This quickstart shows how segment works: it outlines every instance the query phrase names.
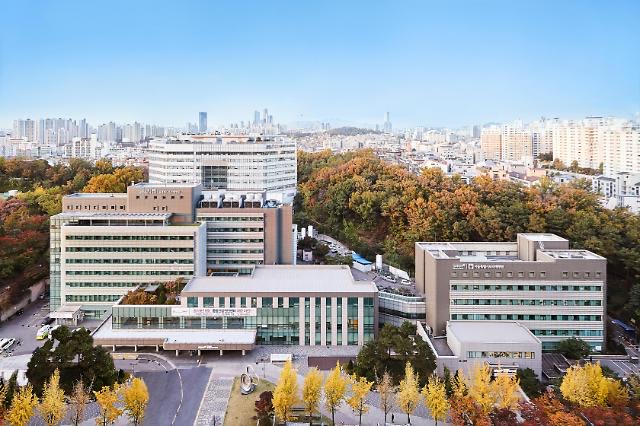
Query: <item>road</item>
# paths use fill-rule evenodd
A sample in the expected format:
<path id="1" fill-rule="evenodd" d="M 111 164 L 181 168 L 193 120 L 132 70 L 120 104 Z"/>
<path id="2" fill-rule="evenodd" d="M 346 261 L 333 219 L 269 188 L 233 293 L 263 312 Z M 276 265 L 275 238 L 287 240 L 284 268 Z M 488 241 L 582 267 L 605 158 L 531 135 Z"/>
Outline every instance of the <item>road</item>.
<path id="1" fill-rule="evenodd" d="M 0 323 L 0 337 L 5 338 L 14 338 L 18 342 L 9 351 L 14 355 L 30 354 L 45 341 L 36 341 L 36 335 L 42 321 L 49 314 L 49 306 L 47 300 L 39 300 L 28 305 L 24 309 L 24 314 L 20 316 L 14 316 L 8 320 Z"/>

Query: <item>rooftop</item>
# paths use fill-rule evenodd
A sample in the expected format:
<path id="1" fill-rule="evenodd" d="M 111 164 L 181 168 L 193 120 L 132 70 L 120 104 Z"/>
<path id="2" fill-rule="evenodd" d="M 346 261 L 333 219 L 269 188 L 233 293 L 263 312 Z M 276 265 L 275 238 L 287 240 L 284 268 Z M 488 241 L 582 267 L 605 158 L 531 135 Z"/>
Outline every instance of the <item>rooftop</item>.
<path id="1" fill-rule="evenodd" d="M 541 252 L 555 259 L 570 260 L 575 260 L 604 259 L 603 257 L 596 254 L 592 252 L 585 250 L 541 250 Z"/>
<path id="2" fill-rule="evenodd" d="M 377 288 L 372 281 L 355 281 L 348 266 L 342 265 L 270 265 L 266 266 L 256 266 L 251 275 L 237 276 L 219 276 L 193 277 L 181 293 L 216 292 L 231 292 L 239 294 L 274 293 L 292 294 L 297 293 L 358 293 L 369 294 L 377 292 Z"/>
<path id="3" fill-rule="evenodd" d="M 65 198 L 127 198 L 127 193 L 72 193 L 74 194 L 65 195 Z"/>
<path id="4" fill-rule="evenodd" d="M 79 211 L 77 212 L 65 212 L 55 215 L 60 218 L 71 218 L 101 220 L 122 220 L 126 219 L 141 220 L 154 220 L 169 219 L 172 214 L 170 213 L 129 213 L 125 212 L 121 213 L 114 213 L 86 212 Z"/>
<path id="5" fill-rule="evenodd" d="M 455 336 L 456 339 L 463 342 L 492 344 L 493 343 L 511 343 L 515 344 L 522 343 L 540 343 L 540 340 L 525 327 L 518 322 L 502 321 L 449 321 L 447 324 L 447 335 Z"/>
<path id="6" fill-rule="evenodd" d="M 193 188 L 201 185 L 200 184 L 194 183 L 169 183 L 171 184 L 156 183 L 140 182 L 133 185 L 131 185 L 137 188 L 160 188 L 164 189 L 175 188 Z"/>

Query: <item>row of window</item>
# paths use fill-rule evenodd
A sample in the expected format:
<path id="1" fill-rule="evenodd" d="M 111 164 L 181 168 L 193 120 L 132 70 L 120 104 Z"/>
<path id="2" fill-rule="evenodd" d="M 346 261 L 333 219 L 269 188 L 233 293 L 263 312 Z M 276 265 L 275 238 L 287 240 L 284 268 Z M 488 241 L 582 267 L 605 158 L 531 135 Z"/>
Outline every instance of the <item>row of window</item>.
<path id="1" fill-rule="evenodd" d="M 208 249 L 207 252 L 209 254 L 260 254 L 264 253 L 264 250 L 260 249 Z"/>
<path id="2" fill-rule="evenodd" d="M 483 285 L 479 284 L 478 285 L 466 284 L 451 284 L 451 290 L 456 291 L 575 291 L 602 291 L 602 286 L 598 285 L 503 285 L 487 284 Z"/>
<path id="3" fill-rule="evenodd" d="M 193 259 L 123 259 L 103 259 L 66 259 L 66 264 L 193 264 Z"/>
<path id="4" fill-rule="evenodd" d="M 215 301 L 216 297 L 202 297 L 202 306 L 199 306 L 199 297 L 187 297 L 187 307 L 206 307 L 210 308 L 217 307 L 222 308 L 249 307 L 256 308 L 258 305 L 258 299 L 261 299 L 261 308 L 291 308 L 298 307 L 300 302 L 299 297 L 289 297 L 288 300 L 283 297 L 229 297 L 229 306 L 225 306 L 226 297 L 217 297 L 219 306 L 215 306 Z M 358 297 L 347 297 L 347 307 L 358 309 Z M 363 300 L 363 307 L 368 308 L 374 306 L 374 299 L 366 296 Z M 321 297 L 315 297 L 316 313 L 319 317 L 319 313 L 321 306 Z M 332 303 L 332 297 L 327 297 L 325 301 L 328 313 Z M 342 306 L 342 297 L 337 297 L 336 302 L 338 306 Z M 309 309 L 310 298 L 305 298 L 306 309 Z"/>
<path id="5" fill-rule="evenodd" d="M 67 287 L 76 288 L 101 287 L 117 287 L 121 288 L 130 287 L 135 287 L 141 284 L 139 282 L 68 282 L 65 284 Z"/>
<path id="6" fill-rule="evenodd" d="M 601 300 L 547 300 L 533 299 L 529 300 L 521 299 L 451 299 L 451 305 L 503 305 L 546 306 L 601 306 Z"/>
<path id="7" fill-rule="evenodd" d="M 213 222 L 220 221 L 258 221 L 263 222 L 263 216 L 252 217 L 242 216 L 198 216 L 198 220 L 201 221 Z"/>
<path id="8" fill-rule="evenodd" d="M 461 277 L 466 278 L 470 276 L 476 278 L 482 276 L 485 278 L 492 278 L 490 277 L 500 278 L 504 277 L 511 278 L 515 277 L 520 278 L 525 278 L 525 276 L 529 278 L 536 278 L 536 272 L 530 271 L 527 273 L 520 271 L 515 274 L 511 271 L 506 272 L 498 271 L 474 271 L 470 273 L 467 271 L 457 272 L 459 271 L 452 271 L 450 275 L 452 278 Z M 594 277 L 600 279 L 602 274 L 599 270 L 594 273 L 588 271 L 582 272 L 575 271 L 571 273 L 572 278 L 583 278 L 588 279 Z M 571 274 L 567 271 L 562 271 L 562 278 L 568 279 Z M 541 270 L 538 274 L 539 278 L 545 278 L 547 273 Z"/>
<path id="9" fill-rule="evenodd" d="M 555 329 L 551 330 L 543 329 L 545 330 L 532 329 L 531 331 L 534 335 L 539 336 L 561 336 L 600 337 L 604 334 L 602 330 L 557 330 Z"/>
<path id="10" fill-rule="evenodd" d="M 121 295 L 66 295 L 66 302 L 115 302 L 121 298 Z"/>
<path id="11" fill-rule="evenodd" d="M 159 199 L 160 196 L 161 198 L 162 199 L 168 199 L 168 196 L 164 195 L 161 196 L 155 195 L 154 194 L 153 199 Z M 177 198 L 176 197 L 175 195 L 171 195 L 170 198 L 171 199 L 173 200 Z M 184 195 L 179 195 L 178 198 L 180 199 L 184 199 Z M 141 197 L 140 195 L 136 195 L 136 199 L 141 199 Z M 149 199 L 149 197 L 148 195 L 144 195 L 144 199 Z"/>
<path id="12" fill-rule="evenodd" d="M 98 235 L 67 235 L 65 240 L 80 240 L 84 241 L 91 240 L 95 240 L 102 241 L 100 240 L 128 241 L 135 241 L 144 240 L 148 241 L 159 240 L 166 241 L 189 240 L 193 240 L 194 236 L 174 235 L 164 235 L 160 236 L 154 235 L 155 236 L 143 235 L 126 236 Z"/>
<path id="13" fill-rule="evenodd" d="M 451 314 L 451 320 L 511 320 L 534 321 L 601 321 L 602 315 L 554 315 L 532 314 Z"/>
<path id="14" fill-rule="evenodd" d="M 66 271 L 66 275 L 74 276 L 83 275 L 104 275 L 108 276 L 117 275 L 157 275 L 162 276 L 166 275 L 177 276 L 189 276 L 193 275 L 193 269 L 188 271 Z"/>
<path id="15" fill-rule="evenodd" d="M 535 359 L 535 352 L 519 352 L 497 351 L 469 351 L 467 357 L 470 358 L 501 358 L 524 359 Z"/>
<path id="16" fill-rule="evenodd" d="M 82 210 L 84 206 L 84 211 L 85 210 L 90 210 L 90 206 L 91 207 L 95 210 L 99 210 L 99 206 L 101 210 L 116 210 L 116 206 L 114 205 L 108 206 L 104 205 L 100 206 L 95 205 L 91 206 L 86 205 L 82 206 L 83 205 L 70 205 L 72 206 L 68 206 L 69 210 Z M 123 205 L 119 205 L 118 208 L 120 210 L 125 210 L 125 206 Z"/>
<path id="17" fill-rule="evenodd" d="M 265 228 L 261 227 L 244 227 L 246 228 L 236 227 L 230 228 L 224 227 L 226 228 L 208 228 L 208 232 L 212 233 L 227 232 L 263 232 Z"/>
<path id="18" fill-rule="evenodd" d="M 259 265 L 263 264 L 263 260 L 241 260 L 229 259 L 226 259 L 222 260 L 209 260 L 207 261 L 208 265 L 223 265 L 221 266 L 228 265 Z"/>
<path id="19" fill-rule="evenodd" d="M 209 238 L 208 237 L 207 242 L 211 244 L 216 243 L 262 243 L 265 241 L 262 239 L 252 239 L 222 238 Z"/>
<path id="20" fill-rule="evenodd" d="M 143 253 L 170 253 L 193 252 L 193 247 L 170 247 L 172 248 L 164 247 L 66 247 L 66 252 L 86 252 L 90 253 L 97 252 L 120 252 Z"/>

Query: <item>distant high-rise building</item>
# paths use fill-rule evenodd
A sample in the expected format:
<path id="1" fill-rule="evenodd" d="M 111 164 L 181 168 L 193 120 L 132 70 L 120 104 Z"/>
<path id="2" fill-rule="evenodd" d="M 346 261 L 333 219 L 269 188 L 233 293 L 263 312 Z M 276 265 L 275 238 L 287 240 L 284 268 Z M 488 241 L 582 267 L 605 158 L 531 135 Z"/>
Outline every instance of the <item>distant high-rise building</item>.
<path id="1" fill-rule="evenodd" d="M 390 116 L 389 112 L 385 112 L 384 130 L 386 133 L 390 133 L 392 130 L 392 124 L 390 121 Z"/>
<path id="2" fill-rule="evenodd" d="M 521 161 L 527 157 L 532 158 L 533 154 L 532 139 L 529 129 L 524 128 L 522 122 L 515 122 L 511 124 L 503 126 L 502 131 L 502 139 L 501 143 L 502 153 L 501 158 L 505 161 Z"/>
<path id="3" fill-rule="evenodd" d="M 472 129 L 472 137 L 475 138 L 480 138 L 481 134 L 481 126 L 477 125 L 474 125 Z"/>
<path id="4" fill-rule="evenodd" d="M 268 109 L 266 108 L 264 108 L 263 113 L 263 124 L 267 124 L 268 122 L 269 115 L 268 113 Z"/>
<path id="5" fill-rule="evenodd" d="M 199 132 L 201 133 L 205 133 L 208 131 L 207 128 L 207 112 L 200 112 L 199 115 Z"/>
<path id="6" fill-rule="evenodd" d="M 261 122 L 260 116 L 260 112 L 256 110 L 255 112 L 254 110 L 254 118 L 253 125 L 255 126 L 259 126 Z"/>

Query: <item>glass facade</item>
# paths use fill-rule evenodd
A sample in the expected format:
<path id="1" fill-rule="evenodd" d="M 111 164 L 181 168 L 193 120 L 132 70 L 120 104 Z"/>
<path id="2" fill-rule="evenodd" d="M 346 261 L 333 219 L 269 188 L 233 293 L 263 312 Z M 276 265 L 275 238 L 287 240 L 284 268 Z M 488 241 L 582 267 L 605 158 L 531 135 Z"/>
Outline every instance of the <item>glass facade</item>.
<path id="1" fill-rule="evenodd" d="M 256 345 L 296 345 L 300 344 L 302 334 L 304 344 L 333 345 L 332 322 L 334 308 L 337 328 L 336 344 L 341 345 L 344 338 L 349 345 L 364 343 L 374 339 L 376 324 L 375 299 L 371 297 L 346 297 L 347 333 L 343 338 L 342 325 L 342 317 L 343 297 L 337 297 L 335 305 L 330 297 L 261 297 L 218 297 L 218 307 L 224 307 L 227 299 L 227 309 L 234 305 L 238 308 L 260 306 L 256 311 L 256 316 L 229 317 L 172 316 L 171 309 L 177 306 L 165 305 L 117 305 L 112 308 L 112 329 L 256 329 Z M 186 296 L 186 308 L 214 307 L 215 296 L 201 297 Z M 304 324 L 299 323 L 304 317 Z M 359 318 L 359 311 L 363 314 Z"/>

